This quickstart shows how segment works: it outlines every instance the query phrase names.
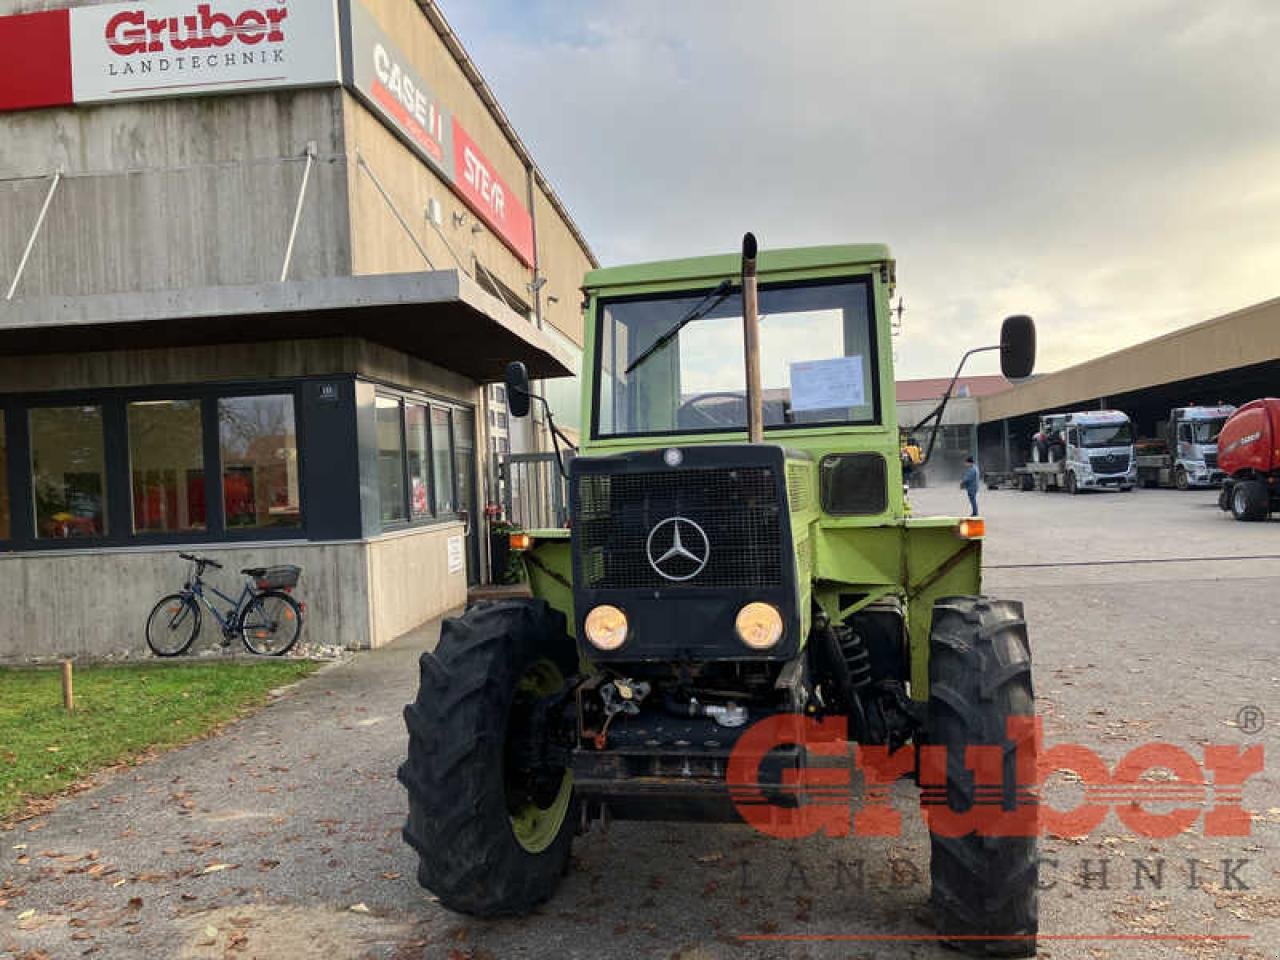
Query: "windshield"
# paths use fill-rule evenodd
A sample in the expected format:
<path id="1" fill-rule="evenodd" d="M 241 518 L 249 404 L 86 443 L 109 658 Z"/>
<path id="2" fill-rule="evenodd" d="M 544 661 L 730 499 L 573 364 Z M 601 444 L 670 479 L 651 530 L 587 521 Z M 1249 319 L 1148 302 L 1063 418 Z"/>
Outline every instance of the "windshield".
<path id="1" fill-rule="evenodd" d="M 1082 446 L 1087 447 L 1100 447 L 1127 446 L 1133 444 L 1131 425 L 1127 422 L 1111 425 L 1087 427 L 1082 430 Z"/>
<path id="2" fill-rule="evenodd" d="M 1192 432 L 1192 442 L 1196 444 L 1208 444 L 1215 443 L 1219 434 L 1226 422 L 1226 418 L 1204 421 L 1196 421 L 1191 424 Z"/>
<path id="3" fill-rule="evenodd" d="M 747 422 L 741 293 L 736 288 L 722 302 L 707 301 L 707 290 L 667 297 L 606 301 L 601 305 L 598 336 L 599 368 L 596 392 L 596 435 L 613 436 L 655 433 L 744 430 Z M 759 296 L 762 391 L 765 427 L 876 422 L 875 358 L 869 281 L 862 279 L 827 283 L 761 286 Z M 715 305 L 654 350 L 654 345 L 697 307 Z M 628 368 L 651 349 L 652 353 L 628 373 Z"/>

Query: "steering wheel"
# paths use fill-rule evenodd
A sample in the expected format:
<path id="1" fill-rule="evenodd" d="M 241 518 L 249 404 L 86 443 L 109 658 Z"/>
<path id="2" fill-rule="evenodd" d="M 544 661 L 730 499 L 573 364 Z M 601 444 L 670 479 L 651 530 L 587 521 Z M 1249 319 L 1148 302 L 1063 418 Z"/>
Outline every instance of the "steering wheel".
<path id="1" fill-rule="evenodd" d="M 719 391 L 700 394 L 682 402 L 677 410 L 676 418 L 678 427 L 693 429 L 731 428 L 742 429 L 746 427 L 747 421 L 746 399 L 743 394 L 729 391 Z M 709 408 L 702 406 L 710 401 L 718 401 L 715 405 Z M 731 404 L 723 403 L 727 400 L 735 401 Z"/>

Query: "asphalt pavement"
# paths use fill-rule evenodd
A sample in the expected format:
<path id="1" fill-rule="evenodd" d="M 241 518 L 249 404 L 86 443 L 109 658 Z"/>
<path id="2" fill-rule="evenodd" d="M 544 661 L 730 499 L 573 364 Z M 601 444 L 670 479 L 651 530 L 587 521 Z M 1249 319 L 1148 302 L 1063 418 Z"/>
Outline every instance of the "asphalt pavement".
<path id="1" fill-rule="evenodd" d="M 405 749 L 400 707 L 413 695 L 417 654 L 435 642 L 428 628 L 391 646 L 327 668 L 220 735 L 119 774 L 0 834 L 0 957 L 255 957 L 532 958 L 590 957 L 749 958 L 938 958 L 956 955 L 927 941 L 928 844 L 909 783 L 894 791 L 907 828 L 901 838 L 771 840 L 740 826 L 616 823 L 578 839 L 572 869 L 555 898 L 530 918 L 481 922 L 451 915 L 415 885 L 413 856 L 398 838 L 406 800 L 393 775 Z M 1112 813 L 1087 839 L 1042 841 L 1041 957 L 1103 960 L 1135 957 L 1280 958 L 1280 793 L 1274 758 L 1280 703 L 1280 522 L 1240 525 L 1216 509 L 1214 492 L 1139 491 L 1078 496 L 985 490 L 987 593 L 1025 601 L 1035 664 L 1036 693 L 1048 743 L 1079 743 L 1111 765 L 1150 741 L 1176 745 L 1199 762 L 1206 746 L 1264 747 L 1267 765 L 1243 787 L 1243 807 L 1253 813 L 1248 836 L 1206 837 L 1203 816 L 1184 834 L 1162 839 L 1136 834 Z M 965 506 L 960 489 L 914 491 L 916 513 L 945 513 Z M 1064 773 L 1050 786 L 1049 799 L 1063 809 L 1079 802 L 1080 786 Z M 1214 800 L 1173 803 L 1206 812 Z"/>

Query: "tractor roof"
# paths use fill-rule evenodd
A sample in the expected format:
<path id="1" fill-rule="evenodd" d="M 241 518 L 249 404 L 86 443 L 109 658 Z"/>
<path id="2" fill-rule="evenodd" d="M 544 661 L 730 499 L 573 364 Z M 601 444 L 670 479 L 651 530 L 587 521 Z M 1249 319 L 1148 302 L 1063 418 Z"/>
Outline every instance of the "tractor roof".
<path id="1" fill-rule="evenodd" d="M 741 254 L 735 253 L 678 260 L 669 260 L 597 269 L 586 273 L 584 288 L 595 289 L 673 282 L 698 281 L 715 281 L 739 275 L 741 267 Z M 758 270 L 760 274 L 839 268 L 866 267 L 887 264 L 892 274 L 893 262 L 889 247 L 883 244 L 849 244 L 762 250 L 758 254 Z"/>

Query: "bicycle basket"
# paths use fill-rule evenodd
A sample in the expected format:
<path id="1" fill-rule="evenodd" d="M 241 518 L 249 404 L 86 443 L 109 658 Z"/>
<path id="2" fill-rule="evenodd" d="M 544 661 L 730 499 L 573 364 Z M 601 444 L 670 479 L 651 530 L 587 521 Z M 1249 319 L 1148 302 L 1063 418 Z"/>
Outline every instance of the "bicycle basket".
<path id="1" fill-rule="evenodd" d="M 302 572 L 302 568 L 294 565 L 280 565 L 265 568 L 254 579 L 255 587 L 260 590 L 290 589 L 296 586 Z"/>

